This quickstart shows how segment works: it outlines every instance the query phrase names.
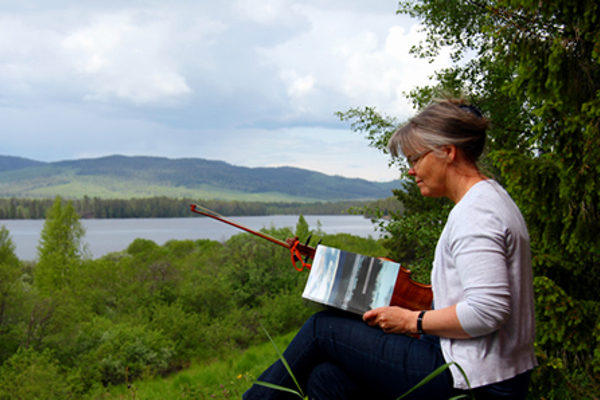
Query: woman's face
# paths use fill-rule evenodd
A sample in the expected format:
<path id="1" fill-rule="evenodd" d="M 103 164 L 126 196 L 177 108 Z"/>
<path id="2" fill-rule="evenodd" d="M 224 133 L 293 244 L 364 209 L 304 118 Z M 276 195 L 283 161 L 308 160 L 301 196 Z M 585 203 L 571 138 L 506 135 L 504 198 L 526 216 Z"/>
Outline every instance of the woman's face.
<path id="1" fill-rule="evenodd" d="M 427 149 L 411 154 L 405 154 L 410 166 L 408 175 L 413 176 L 420 189 L 422 195 L 428 197 L 441 197 L 446 196 L 446 170 L 447 164 L 442 156 L 436 154 L 437 150 Z"/>

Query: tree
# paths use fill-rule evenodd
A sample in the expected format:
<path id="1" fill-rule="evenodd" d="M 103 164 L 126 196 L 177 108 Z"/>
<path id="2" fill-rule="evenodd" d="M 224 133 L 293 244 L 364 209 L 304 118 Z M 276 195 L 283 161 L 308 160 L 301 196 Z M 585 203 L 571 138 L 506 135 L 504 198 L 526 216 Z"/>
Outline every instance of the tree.
<path id="1" fill-rule="evenodd" d="M 311 233 L 309 227 L 309 225 L 305 218 L 302 214 L 300 214 L 296 227 L 295 236 L 299 238 L 299 240 L 303 241 L 307 240 L 309 236 Z"/>
<path id="2" fill-rule="evenodd" d="M 19 327 L 18 323 L 22 316 L 22 294 L 20 282 L 21 270 L 19 261 L 15 253 L 15 248 L 8 230 L 3 224 L 0 228 L 0 364 L 10 355 L 15 351 L 19 343 Z"/>
<path id="3" fill-rule="evenodd" d="M 464 94 L 490 117 L 493 123 L 486 162 L 488 171 L 506 187 L 522 210 L 529 228 L 532 244 L 535 277 L 537 332 L 536 348 L 541 367 L 535 372 L 533 392 L 537 395 L 567 397 L 600 393 L 600 296 L 596 288 L 600 283 L 600 168 L 598 162 L 600 155 L 600 38 L 599 30 L 600 6 L 595 1 L 557 0 L 459 0 L 451 2 L 434 0 L 417 0 L 400 3 L 399 11 L 420 19 L 427 35 L 426 40 L 412 50 L 419 57 L 435 58 L 443 47 L 451 47 L 455 65 L 435 74 L 432 86 L 414 89 L 409 95 L 418 109 L 442 93 Z M 410 183 L 406 192 L 396 192 L 406 206 L 406 214 L 397 217 L 388 228 L 393 246 L 400 246 L 399 255 L 413 260 L 424 259 L 434 251 L 419 234 L 434 232 L 444 214 L 444 204 L 426 203 L 422 206 L 414 201 L 413 190 Z M 368 107 L 356 114 L 356 109 L 339 116 L 355 121 L 353 128 L 364 133 L 374 146 L 383 148 L 393 128 L 393 119 L 379 115 Z M 414 228 L 416 220 L 425 230 Z"/>
<path id="4" fill-rule="evenodd" d="M 83 257 L 84 251 L 82 241 L 85 231 L 79 220 L 79 217 L 70 201 L 63 206 L 61 198 L 57 196 L 52 207 L 48 211 L 40 237 L 40 242 L 38 246 L 38 261 L 35 271 L 35 282 L 39 289 L 52 292 L 69 286 L 72 273 Z"/>
<path id="5" fill-rule="evenodd" d="M 0 228 L 0 265 L 18 266 L 19 261 L 15 253 L 15 246 L 10 236 L 10 233 L 6 227 L 3 224 Z"/>

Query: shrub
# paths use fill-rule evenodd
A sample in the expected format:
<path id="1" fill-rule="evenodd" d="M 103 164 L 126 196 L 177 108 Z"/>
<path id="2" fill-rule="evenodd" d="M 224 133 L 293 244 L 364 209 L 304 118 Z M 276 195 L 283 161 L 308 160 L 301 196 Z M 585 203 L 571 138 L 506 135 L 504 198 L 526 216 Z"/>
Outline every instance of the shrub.
<path id="1" fill-rule="evenodd" d="M 174 354 L 169 370 L 175 370 L 180 369 L 187 364 L 192 357 L 201 352 L 205 348 L 210 347 L 214 344 L 208 342 L 206 335 L 206 328 L 209 323 L 209 317 L 205 314 L 199 314 L 184 311 L 182 307 L 178 302 L 173 304 L 160 304 L 154 305 L 150 311 L 150 320 L 148 327 L 155 331 L 160 331 L 168 340 L 172 341 L 173 345 Z"/>
<path id="2" fill-rule="evenodd" d="M 63 399 L 71 397 L 66 377 L 60 370 L 57 362 L 52 356 L 51 352 L 47 350 L 39 353 L 32 349 L 20 348 L 17 352 L 0 367 L 0 399 L 16 399 L 20 400 L 39 399 L 51 400 L 54 399 Z"/>
<path id="3" fill-rule="evenodd" d="M 141 325 L 132 326 L 124 323 L 116 324 L 111 324 L 104 320 L 97 319 L 94 323 L 86 327 L 86 331 L 79 339 L 82 350 L 86 347 L 88 351 L 81 355 L 79 367 L 83 370 L 84 379 L 90 383 L 95 380 L 100 381 L 104 386 L 129 382 L 142 377 L 150 377 L 168 371 L 174 352 L 174 344 L 160 332 Z"/>

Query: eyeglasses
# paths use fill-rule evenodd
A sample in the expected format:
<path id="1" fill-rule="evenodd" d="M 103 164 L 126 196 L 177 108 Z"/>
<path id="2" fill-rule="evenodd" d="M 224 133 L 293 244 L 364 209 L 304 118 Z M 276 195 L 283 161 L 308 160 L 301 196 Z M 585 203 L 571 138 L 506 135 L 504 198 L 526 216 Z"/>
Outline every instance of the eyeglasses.
<path id="1" fill-rule="evenodd" d="M 434 151 L 433 149 L 429 149 L 429 150 L 424 151 L 411 156 L 407 156 L 406 158 L 410 168 L 414 168 L 418 164 L 419 160 L 426 156 L 428 154 Z"/>

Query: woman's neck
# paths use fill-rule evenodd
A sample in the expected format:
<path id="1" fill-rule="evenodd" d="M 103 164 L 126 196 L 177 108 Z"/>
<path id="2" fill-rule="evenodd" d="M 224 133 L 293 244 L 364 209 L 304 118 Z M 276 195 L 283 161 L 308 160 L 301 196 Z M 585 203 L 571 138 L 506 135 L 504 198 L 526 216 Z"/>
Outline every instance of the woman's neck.
<path id="1" fill-rule="evenodd" d="M 457 204 L 473 186 L 479 182 L 489 179 L 488 177 L 481 173 L 475 165 L 471 164 L 458 163 L 450 171 L 450 176 L 447 196 L 453 203 Z"/>

